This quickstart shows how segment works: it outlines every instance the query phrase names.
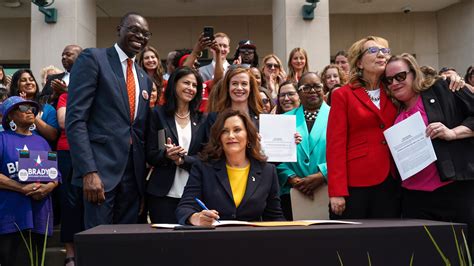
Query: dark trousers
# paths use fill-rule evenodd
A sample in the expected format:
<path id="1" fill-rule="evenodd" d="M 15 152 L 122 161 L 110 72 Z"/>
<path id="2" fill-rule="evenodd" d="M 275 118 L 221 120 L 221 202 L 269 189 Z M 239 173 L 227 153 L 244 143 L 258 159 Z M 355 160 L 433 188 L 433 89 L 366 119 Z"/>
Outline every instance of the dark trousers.
<path id="1" fill-rule="evenodd" d="M 382 183 L 374 186 L 366 187 L 349 187 L 349 196 L 345 197 L 346 203 L 345 211 L 340 215 L 336 215 L 330 209 L 330 219 L 356 219 L 379 218 L 400 218 L 400 182 L 389 176 Z"/>
<path id="2" fill-rule="evenodd" d="M 467 239 L 472 251 L 472 244 L 474 240 L 474 179 L 467 181 L 457 181 L 437 189 L 431 192 L 402 189 L 402 216 L 405 218 L 412 218 L 433 220 L 451 222 L 464 223 L 468 225 Z"/>
<path id="3" fill-rule="evenodd" d="M 24 242 L 21 237 L 20 232 L 14 232 L 16 233 L 4 234 L 0 235 L 0 265 L 3 266 L 30 265 L 29 256 Z M 23 235 L 28 243 L 29 244 L 31 235 L 31 241 L 33 256 L 35 259 L 37 255 L 40 262 L 41 260 L 43 250 L 44 235 L 33 233 L 30 234 L 29 230 L 22 231 Z"/>
<path id="4" fill-rule="evenodd" d="M 72 164 L 70 154 L 70 152 L 66 150 L 57 151 L 58 157 L 58 167 L 62 177 L 62 182 L 59 188 L 60 193 L 61 211 L 61 229 L 60 238 L 62 243 L 69 243 L 73 242 L 75 234 L 84 230 L 84 221 L 83 214 L 84 210 L 82 189 L 71 184 L 72 176 Z"/>
<path id="5" fill-rule="evenodd" d="M 5 266 L 14 266 L 16 262 L 17 255 L 19 246 L 21 239 L 19 231 L 14 233 L 0 235 L 0 265 Z"/>
<path id="6" fill-rule="evenodd" d="M 84 198 L 84 221 L 85 229 L 89 229 L 102 224 L 132 224 L 137 222 L 140 202 L 139 192 L 137 183 L 137 179 L 134 172 L 133 159 L 132 153 L 130 152 L 126 168 L 121 180 L 117 186 L 110 191 L 105 193 L 105 202 L 99 205 L 91 203 Z"/>
<path id="7" fill-rule="evenodd" d="M 284 216 L 287 221 L 293 221 L 292 208 L 291 201 L 291 197 L 289 192 L 288 194 L 284 194 L 280 196 L 281 202 L 281 206 L 283 213 Z"/>
<path id="8" fill-rule="evenodd" d="M 159 197 L 148 194 L 148 204 L 150 219 L 152 223 L 169 223 L 176 224 L 178 223 L 175 212 L 177 208 L 178 204 L 180 200 L 179 198 L 163 197 Z"/>

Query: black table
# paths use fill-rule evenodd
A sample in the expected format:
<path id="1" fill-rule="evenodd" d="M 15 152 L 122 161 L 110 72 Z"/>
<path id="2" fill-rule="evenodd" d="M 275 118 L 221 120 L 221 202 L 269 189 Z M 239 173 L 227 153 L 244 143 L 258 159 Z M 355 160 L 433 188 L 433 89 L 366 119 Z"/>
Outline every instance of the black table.
<path id="1" fill-rule="evenodd" d="M 368 253 L 373 266 L 385 265 L 408 265 L 413 253 L 414 255 L 414 265 L 443 265 L 441 258 L 427 234 L 423 226 L 427 226 L 440 247 L 453 264 L 458 265 L 453 226 L 459 241 L 462 241 L 461 228 L 466 232 L 466 225 L 422 220 L 363 220 L 361 225 L 316 225 L 305 227 L 249 227 L 245 226 L 233 227 L 219 227 L 214 230 L 192 231 L 177 231 L 170 229 L 155 229 L 147 225 L 102 225 L 75 235 L 77 264 L 82 266 L 107 265 L 217 265 L 221 266 L 234 265 L 244 266 L 255 265 L 339 265 L 338 252 L 345 266 L 356 265 L 368 265 Z"/>

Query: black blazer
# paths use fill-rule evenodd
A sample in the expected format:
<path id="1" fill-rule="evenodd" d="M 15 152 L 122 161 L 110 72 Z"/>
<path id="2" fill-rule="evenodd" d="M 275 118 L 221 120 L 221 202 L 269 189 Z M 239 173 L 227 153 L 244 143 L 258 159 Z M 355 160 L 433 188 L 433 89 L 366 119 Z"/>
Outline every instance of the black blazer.
<path id="1" fill-rule="evenodd" d="M 202 210 L 196 202 L 195 197 L 201 199 L 209 209 L 213 209 L 219 212 L 220 219 L 225 220 L 262 221 L 284 220 L 280 204 L 278 179 L 275 166 L 269 163 L 261 162 L 253 159 L 249 160 L 251 164 L 245 194 L 238 208 L 235 205 L 228 177 L 225 160 L 222 159 L 216 162 L 196 162 L 191 170 L 188 182 L 186 186 L 181 200 L 176 211 L 177 220 L 181 224 L 186 224 L 189 217 L 194 213 Z"/>
<path id="2" fill-rule="evenodd" d="M 47 80 L 44 87 L 43 88 L 40 95 L 41 100 L 45 103 L 50 103 L 56 110 L 57 108 L 58 98 L 54 99 L 54 101 L 51 101 L 51 95 L 53 94 L 53 90 L 51 84 L 53 80 L 57 79 L 62 80 L 66 73 L 62 72 L 63 73 L 55 74 L 47 76 Z"/>
<path id="3" fill-rule="evenodd" d="M 150 118 L 150 124 L 147 133 L 146 156 L 148 164 L 155 167 L 147 186 L 147 193 L 156 196 L 166 196 L 168 193 L 173 183 L 177 166 L 174 162 L 167 158 L 165 154 L 165 149 L 158 148 L 158 131 L 164 129 L 166 138 L 170 137 L 173 143 L 179 145 L 177 130 L 174 116 L 167 115 L 163 106 L 157 106 L 152 111 Z M 210 132 L 210 128 L 216 119 L 216 113 L 207 114 L 197 113 L 191 116 L 191 142 L 186 156 L 184 156 L 184 163 L 178 167 L 190 171 L 192 165 L 197 159 L 197 155 L 208 141 Z"/>
<path id="4" fill-rule="evenodd" d="M 447 81 L 439 80 L 427 90 L 422 92 L 421 95 L 429 123 L 440 122 L 450 129 L 462 125 L 474 130 L 474 94 L 470 92 L 466 87 L 454 93 L 449 90 Z M 448 141 L 437 139 L 432 140 L 437 158 L 436 165 L 442 181 L 453 180 L 474 180 L 474 138 L 467 138 L 452 141 Z"/>

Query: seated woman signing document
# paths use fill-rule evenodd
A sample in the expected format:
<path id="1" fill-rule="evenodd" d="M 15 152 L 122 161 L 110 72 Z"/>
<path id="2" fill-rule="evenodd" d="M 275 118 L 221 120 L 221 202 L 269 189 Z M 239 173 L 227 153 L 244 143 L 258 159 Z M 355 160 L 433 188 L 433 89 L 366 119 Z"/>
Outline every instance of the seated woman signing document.
<path id="1" fill-rule="evenodd" d="M 211 130 L 211 138 L 201 154 L 202 161 L 194 164 L 176 213 L 179 224 L 210 225 L 216 220 L 269 221 L 284 220 L 280 205 L 278 178 L 274 165 L 265 162 L 266 157 L 262 155 L 257 130 L 247 115 L 235 110 L 227 109 L 219 115 Z M 203 210 L 194 198 L 200 198 L 210 210 Z"/>

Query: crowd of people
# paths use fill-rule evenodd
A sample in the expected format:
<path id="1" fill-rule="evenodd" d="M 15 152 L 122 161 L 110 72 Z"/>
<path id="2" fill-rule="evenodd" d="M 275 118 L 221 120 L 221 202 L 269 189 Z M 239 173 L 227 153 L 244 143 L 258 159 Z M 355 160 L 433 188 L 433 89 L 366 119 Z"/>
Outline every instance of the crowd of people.
<path id="1" fill-rule="evenodd" d="M 381 37 L 369 36 L 356 41 L 347 51 L 338 52 L 333 63 L 320 70 L 310 68 L 306 50 L 298 46 L 290 51 L 286 70 L 282 60 L 275 54 L 264 55 L 260 62 L 256 44 L 250 40 L 241 40 L 231 59 L 230 36 L 221 32 L 208 36 L 200 33 L 193 48 L 170 51 L 163 66 L 157 49 L 147 44 L 152 35 L 145 18 L 135 12 L 122 16 L 117 29 L 117 42 L 108 48 L 82 48 L 77 45 L 66 45 L 62 54 L 63 72 L 52 66 L 45 67 L 42 91 L 30 69 L 20 69 L 9 78 L 0 66 L 1 133 L 0 139 L 0 265 L 14 265 L 21 237 L 18 231 L 30 231 L 41 255 L 43 235 L 51 236 L 53 224 L 61 224 L 61 240 L 66 246 L 66 265 L 75 265 L 74 234 L 101 224 L 132 223 L 174 223 L 209 226 L 220 219 L 259 221 L 293 220 L 290 189 L 295 188 L 311 199 L 319 187 L 327 185 L 329 194 L 328 211 L 330 219 L 417 218 L 467 223 L 470 244 L 474 235 L 474 170 L 474 69 L 471 65 L 462 78 L 453 68 L 443 68 L 438 72 L 428 66 L 420 66 L 411 54 L 392 55 L 388 41 Z M 408 179 L 401 181 L 383 132 L 419 111 L 426 126 L 426 135 L 431 138 L 437 158 L 435 162 Z M 269 163 L 261 148 L 259 130 L 259 114 L 296 115 L 297 162 Z M 18 162 L 23 150 L 56 151 L 60 178 L 46 182 L 24 182 L 20 180 Z M 199 68 L 199 60 L 204 50 L 209 50 L 213 58 L 210 64 Z"/>

